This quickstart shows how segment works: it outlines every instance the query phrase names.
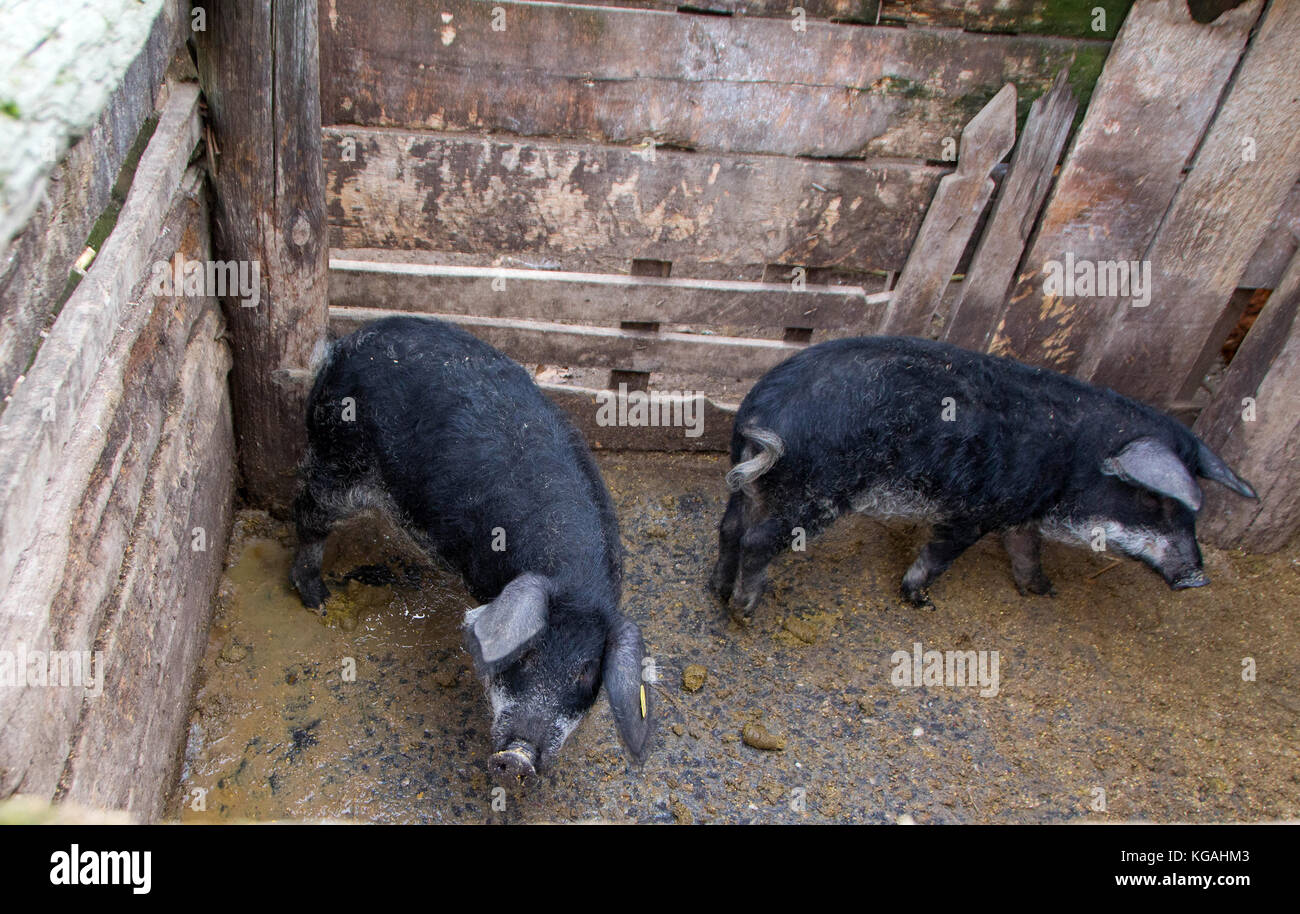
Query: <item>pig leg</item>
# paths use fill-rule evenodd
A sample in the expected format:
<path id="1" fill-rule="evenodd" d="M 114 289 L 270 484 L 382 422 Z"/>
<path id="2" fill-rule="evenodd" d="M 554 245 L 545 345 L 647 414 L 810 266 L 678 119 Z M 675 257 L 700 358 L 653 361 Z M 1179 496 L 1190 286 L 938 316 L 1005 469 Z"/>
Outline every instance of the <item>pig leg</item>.
<path id="1" fill-rule="evenodd" d="M 343 508 L 344 500 L 334 497 L 337 493 L 347 491 L 348 485 L 329 469 L 313 461 L 309 452 L 307 467 L 302 484 L 292 506 L 298 542 L 291 573 L 291 579 L 304 605 L 314 609 L 319 608 L 330 594 L 320 575 L 326 538 L 332 526 L 347 513 Z"/>
<path id="2" fill-rule="evenodd" d="M 1043 571 L 1041 565 L 1041 535 L 1037 525 L 1027 524 L 1004 531 L 1002 538 L 1003 544 L 1010 558 L 1013 577 L 1021 596 L 1031 593 L 1042 595 L 1054 595 L 1055 591 L 1052 584 Z"/>
<path id="3" fill-rule="evenodd" d="M 712 573 L 709 584 L 711 590 L 724 605 L 730 601 L 741 559 L 741 539 L 745 531 L 744 517 L 746 496 L 741 492 L 736 492 L 731 495 L 719 529 L 719 556 Z"/>
<path id="4" fill-rule="evenodd" d="M 747 616 L 751 614 L 761 598 L 767 582 L 766 568 L 781 551 L 788 548 L 790 531 L 793 525 L 780 518 L 769 517 L 746 530 L 740 541 L 741 550 L 738 598 L 742 612 Z"/>
<path id="5" fill-rule="evenodd" d="M 936 526 L 934 532 L 935 538 L 924 547 L 904 576 L 901 587 L 901 593 L 904 600 L 913 605 L 934 608 L 926 592 L 928 586 L 935 580 L 968 548 L 981 538 L 984 531 L 977 527 L 957 526 L 942 524 Z"/>

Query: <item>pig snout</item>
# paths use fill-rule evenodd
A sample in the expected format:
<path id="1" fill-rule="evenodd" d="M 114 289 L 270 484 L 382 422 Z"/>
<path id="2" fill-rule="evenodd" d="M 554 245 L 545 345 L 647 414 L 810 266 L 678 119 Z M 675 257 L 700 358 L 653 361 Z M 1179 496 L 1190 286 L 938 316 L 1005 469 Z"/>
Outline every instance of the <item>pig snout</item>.
<path id="1" fill-rule="evenodd" d="M 1200 587 L 1210 584 L 1210 579 L 1201 568 L 1193 568 L 1175 579 L 1170 581 L 1170 588 L 1174 590 L 1179 590 Z"/>
<path id="2" fill-rule="evenodd" d="M 517 739 L 505 748 L 492 754 L 489 763 L 492 773 L 498 777 L 506 779 L 527 779 L 536 775 L 537 750 L 530 743 Z"/>

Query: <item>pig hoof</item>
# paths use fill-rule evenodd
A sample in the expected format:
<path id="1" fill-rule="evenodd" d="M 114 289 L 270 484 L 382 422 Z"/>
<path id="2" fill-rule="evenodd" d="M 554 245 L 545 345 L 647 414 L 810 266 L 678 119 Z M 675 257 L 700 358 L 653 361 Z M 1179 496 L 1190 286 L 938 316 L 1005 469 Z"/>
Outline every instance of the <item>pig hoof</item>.
<path id="1" fill-rule="evenodd" d="M 914 607 L 934 610 L 935 606 L 928 594 L 924 590 L 918 589 L 913 590 L 905 588 L 901 592 L 901 596 L 904 601 Z"/>
<path id="2" fill-rule="evenodd" d="M 292 581 L 304 606 L 313 610 L 319 610 L 329 595 L 329 591 L 322 580 L 318 577 L 311 579 L 301 579 L 296 575 Z"/>

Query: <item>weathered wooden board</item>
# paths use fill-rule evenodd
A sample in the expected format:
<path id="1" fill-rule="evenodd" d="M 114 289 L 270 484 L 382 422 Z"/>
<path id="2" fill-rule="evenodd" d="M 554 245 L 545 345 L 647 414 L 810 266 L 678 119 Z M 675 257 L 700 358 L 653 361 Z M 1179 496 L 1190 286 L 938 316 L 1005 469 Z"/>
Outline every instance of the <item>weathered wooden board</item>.
<path id="1" fill-rule="evenodd" d="M 447 265 L 434 263 L 398 263 L 366 257 L 366 252 L 334 251 L 330 263 L 330 305 L 355 308 L 378 306 L 390 310 L 424 313 L 446 313 L 501 318 L 533 318 L 610 325 L 628 322 L 746 327 L 798 328 L 866 333 L 876 328 L 890 292 L 869 293 L 857 286 L 806 286 L 798 291 L 789 283 L 718 281 L 556 271 Z"/>
<path id="2" fill-rule="evenodd" d="M 591 447 L 618 450 L 651 451 L 728 451 L 736 405 L 718 403 L 701 393 L 689 398 L 695 400 L 694 414 L 681 413 L 684 424 L 635 425 L 629 424 L 611 424 L 602 421 L 602 416 L 609 417 L 608 397 L 619 392 L 556 384 L 540 384 L 541 389 L 568 413 Z M 673 407 L 661 399 L 657 407 L 659 417 L 674 416 Z M 686 434 L 698 416 L 698 435 Z M 654 392 L 663 397 L 665 392 Z"/>
<path id="3" fill-rule="evenodd" d="M 1005 309 L 1010 286 L 1051 182 L 1077 106 L 1063 70 L 1049 93 L 1035 100 L 1012 158 L 1010 168 L 996 200 L 944 328 L 944 340 L 978 351 L 985 351 Z"/>
<path id="4" fill-rule="evenodd" d="M 722 263 L 778 263 L 900 270 L 943 168 L 907 163 L 824 162 L 756 156 L 703 155 L 657 150 L 652 160 L 632 149 L 546 141 L 518 142 L 359 128 L 327 128 L 324 146 L 333 247 L 340 248 L 414 248 L 471 253 L 532 253 L 546 256 L 708 261 Z"/>
<path id="5" fill-rule="evenodd" d="M 1205 132 L 1263 4 L 1251 0 L 1207 26 L 1192 21 L 1184 4 L 1173 0 L 1137 0 L 1125 20 L 1049 200 L 1011 296 L 1011 302 L 991 344 L 991 351 L 1067 372 L 1076 370 L 1085 348 L 1102 329 L 1114 310 L 1114 297 L 1045 295 L 1043 286 L 1050 264 L 1064 264 L 1067 255 L 1091 263 L 1142 260 L 1182 179 L 1183 171 Z"/>
<path id="6" fill-rule="evenodd" d="M 305 375 L 313 349 L 325 337 L 328 244 L 321 160 L 317 2 L 279 3 L 268 0 L 229 2 L 210 6 L 207 30 L 196 34 L 199 70 L 220 152 L 214 177 L 216 244 L 219 259 L 259 264 L 261 276 L 260 301 L 252 308 L 231 297 L 223 301 L 235 354 L 232 393 L 242 476 L 251 501 L 278 511 L 287 509 L 295 484 L 295 470 L 306 444 L 302 418 L 307 390 L 292 380 Z"/>
<path id="7" fill-rule="evenodd" d="M 994 190 L 993 169 L 1010 151 L 1015 141 L 1016 88 L 1008 83 L 963 129 L 956 172 L 942 179 L 909 255 L 881 325 L 881 332 L 896 335 L 927 335 L 934 314 L 968 245 L 979 218 Z"/>
<path id="8" fill-rule="evenodd" d="M 634 8 L 675 12 L 771 17 L 794 21 L 793 9 L 802 8 L 804 19 L 824 19 L 871 24 L 876 24 L 881 0 L 765 0 L 675 0 L 564 0 L 568 3 L 579 5 Z"/>
<path id="9" fill-rule="evenodd" d="M 1015 83 L 1026 100 L 1046 91 L 1057 71 L 1074 61 L 1076 73 L 1096 73 L 1107 49 L 1104 43 L 916 29 L 882 28 L 809 21 L 802 32 L 777 19 L 683 15 L 649 10 L 551 4 L 401 1 L 379 5 L 361 0 L 334 0 L 322 22 L 322 101 L 325 123 L 456 131 L 494 131 L 527 136 L 579 137 L 608 143 L 640 143 L 651 137 L 661 145 L 701 150 L 854 158 L 881 156 L 941 160 L 948 140 L 1007 82 Z"/>
<path id="10" fill-rule="evenodd" d="M 1239 284 L 1242 288 L 1257 289 L 1275 289 L 1292 257 L 1300 246 L 1300 181 L 1292 189 L 1286 201 L 1245 269 Z"/>
<path id="11" fill-rule="evenodd" d="M 75 746 L 61 780 L 61 797 L 97 808 L 127 809 L 146 822 L 159 819 L 175 782 L 178 758 L 183 749 L 193 682 L 204 649 L 233 506 L 235 457 L 226 376 L 232 362 L 224 341 L 218 338 L 223 322 L 214 302 L 194 328 L 165 411 L 161 439 L 151 461 L 150 476 L 131 533 L 132 548 L 125 557 L 118 586 L 105 610 L 105 621 L 94 643 L 104 654 L 104 695 L 88 705 L 81 719 Z M 196 530 L 203 530 L 205 551 L 194 550 Z"/>
<path id="12" fill-rule="evenodd" d="M 1151 262 L 1151 297 L 1145 308 L 1119 298 L 1114 318 L 1087 350 L 1079 368 L 1099 383 L 1148 401 L 1167 404 L 1192 397 L 1239 315 L 1227 313 L 1227 305 L 1248 263 L 1300 175 L 1300 3 L 1271 4 L 1264 15 L 1242 63 L 1146 258 Z"/>
<path id="13" fill-rule="evenodd" d="M 8 582 L 19 556 L 30 546 L 42 505 L 42 483 L 58 466 L 82 403 L 99 370 L 139 277 L 146 271 L 152 242 L 157 238 L 199 136 L 198 89 L 190 83 L 175 87 L 150 145 L 143 156 L 114 233 L 109 236 L 98 259 L 64 307 L 24 383 L 17 388 L 9 406 L 0 418 L 0 589 Z"/>
<path id="14" fill-rule="evenodd" d="M 96 121 L 53 168 L 29 220 L 0 259 L 0 398 L 8 398 L 18 377 L 28 368 L 40 341 L 40 335 L 54 320 L 74 263 L 81 254 L 96 220 L 109 204 L 114 183 L 143 127 L 165 100 L 163 76 L 182 42 L 182 20 L 172 0 L 167 0 L 143 48 L 128 68 Z M 61 146 L 54 145 L 46 151 L 52 156 Z"/>
<path id="15" fill-rule="evenodd" d="M 233 462 L 225 386 L 229 358 L 220 337 L 221 320 L 210 298 L 153 296 L 149 269 L 132 288 L 134 307 L 125 310 L 58 462 L 27 482 L 41 497 L 41 509 L 29 547 L 20 553 L 0 595 L 0 643 L 35 650 L 91 651 L 128 629 L 153 633 L 161 619 L 185 614 L 196 626 L 206 624 L 212 582 L 220 569 L 229 503 L 233 493 Z M 105 683 L 101 694 L 93 698 L 76 688 L 0 689 L 0 796 L 17 790 L 55 797 L 82 725 L 108 706 L 125 707 L 114 683 Z M 185 703 L 174 689 L 190 680 L 194 659 L 171 651 L 160 638 L 151 648 L 138 647 L 135 661 L 153 665 L 154 673 L 129 688 L 155 690 L 130 709 L 134 718 L 172 719 L 172 727 L 141 742 L 121 738 L 119 749 L 143 754 L 143 764 L 119 765 L 101 753 L 84 754 L 74 762 L 85 778 L 104 784 L 132 785 L 127 807 L 144 818 L 172 783 L 153 768 L 174 757 L 184 730 Z M 160 588 L 179 582 L 192 589 L 180 604 L 133 604 L 113 609 L 123 562 L 163 559 L 157 548 L 160 530 L 206 516 L 208 552 L 183 554 L 157 565 L 153 577 Z M 148 253 L 147 262 L 165 260 L 176 250 L 188 259 L 207 258 L 210 250 L 200 171 L 190 168 Z M 187 352 L 197 345 L 209 352 L 201 378 L 203 395 L 177 398 L 178 381 Z M 192 452 L 187 441 L 179 458 L 164 459 L 160 445 L 180 422 L 186 435 L 199 437 Z M 143 504 L 165 514 L 167 523 L 141 525 Z M 98 673 L 121 660 L 107 651 Z M 192 462 L 196 453 L 203 455 L 205 476 Z M 215 410 L 227 417 L 220 422 L 203 420 Z M 162 499 L 147 495 L 159 487 L 169 487 Z"/>
<path id="16" fill-rule="evenodd" d="M 881 0 L 880 19 L 881 23 L 954 27 L 979 32 L 1010 32 L 1093 38 L 1113 38 L 1133 0 Z M 1103 16 L 1096 15 L 1099 8 Z"/>
<path id="17" fill-rule="evenodd" d="M 48 176 L 69 144 L 96 123 L 123 78 L 142 53 L 147 53 L 160 15 L 166 19 L 163 31 L 174 32 L 184 4 L 175 0 L 65 0 L 59 3 L 0 0 L 0 19 L 6 26 L 0 33 L 0 59 L 6 63 L 0 71 L 0 257 L 37 208 Z"/>
<path id="18" fill-rule="evenodd" d="M 1199 416 L 1193 430 L 1256 489 L 1261 501 L 1246 501 L 1211 484 L 1206 486 L 1206 503 L 1197 531 L 1206 540 L 1224 546 L 1266 552 L 1283 547 L 1300 528 L 1300 462 L 1295 457 L 1300 448 L 1300 300 L 1300 255 L 1296 255 L 1230 364 L 1212 403 Z"/>
<path id="19" fill-rule="evenodd" d="M 642 372 L 669 371 L 735 378 L 755 378 L 806 347 L 781 341 L 674 332 L 650 332 L 584 325 L 570 325 L 541 320 L 510 319 L 438 313 L 425 315 L 455 323 L 520 362 L 615 369 Z M 331 307 L 329 324 L 335 336 L 342 336 L 371 321 L 401 313 L 384 309 Z"/>

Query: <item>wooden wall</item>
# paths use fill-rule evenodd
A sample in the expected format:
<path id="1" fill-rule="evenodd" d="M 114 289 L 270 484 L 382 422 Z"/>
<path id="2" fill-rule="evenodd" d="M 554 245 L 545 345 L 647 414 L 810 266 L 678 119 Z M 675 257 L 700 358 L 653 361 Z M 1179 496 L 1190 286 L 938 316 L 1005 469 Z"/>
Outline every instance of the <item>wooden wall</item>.
<path id="1" fill-rule="evenodd" d="M 185 294 L 154 285 L 156 266 L 174 258 L 204 262 L 212 258 L 208 197 L 202 167 L 193 164 L 203 132 L 197 83 L 163 78 L 167 70 L 183 71 L 189 58 L 181 48 L 186 19 L 163 14 L 97 124 L 68 152 L 46 203 L 15 246 L 2 297 L 9 316 L 27 308 L 44 336 L 4 325 L 0 338 L 23 370 L 0 417 L 0 797 L 18 793 L 129 812 L 136 819 L 156 818 L 174 782 L 196 664 L 202 653 L 231 516 L 235 467 L 227 374 L 232 364 L 219 303 L 207 293 Z M 65 285 L 99 208 L 108 207 L 117 171 L 133 144 L 142 150 L 137 164 L 121 183 L 120 211 L 88 270 L 68 295 Z M 55 651 L 70 661 L 88 651 L 99 690 L 41 679 Z"/>

